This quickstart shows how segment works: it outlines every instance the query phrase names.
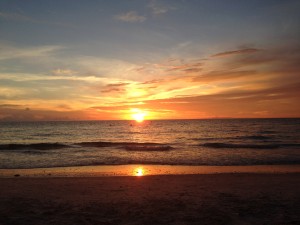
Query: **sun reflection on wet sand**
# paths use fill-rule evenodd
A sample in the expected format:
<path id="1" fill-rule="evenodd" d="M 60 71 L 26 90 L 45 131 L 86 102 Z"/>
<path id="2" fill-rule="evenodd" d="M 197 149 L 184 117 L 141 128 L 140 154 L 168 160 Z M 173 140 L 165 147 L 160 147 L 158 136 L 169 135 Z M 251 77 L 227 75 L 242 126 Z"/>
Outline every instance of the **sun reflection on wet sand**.
<path id="1" fill-rule="evenodd" d="M 143 168 L 141 167 L 137 167 L 139 168 L 135 168 L 133 172 L 134 177 L 135 176 L 140 176 L 138 177 L 143 176 L 145 175 L 145 172 Z"/>
<path id="2" fill-rule="evenodd" d="M 268 165 L 250 166 L 182 166 L 160 165 L 117 165 L 115 166 L 85 166 L 79 167 L 47 168 L 25 169 L 0 169 L 0 177 L 12 177 L 17 174 L 23 177 L 43 177 L 47 176 L 56 177 L 65 177 L 88 176 L 133 176 L 140 177 L 152 175 L 175 175 L 198 174 L 232 173 L 300 173 L 300 165 L 276 165 L 272 166 Z"/>

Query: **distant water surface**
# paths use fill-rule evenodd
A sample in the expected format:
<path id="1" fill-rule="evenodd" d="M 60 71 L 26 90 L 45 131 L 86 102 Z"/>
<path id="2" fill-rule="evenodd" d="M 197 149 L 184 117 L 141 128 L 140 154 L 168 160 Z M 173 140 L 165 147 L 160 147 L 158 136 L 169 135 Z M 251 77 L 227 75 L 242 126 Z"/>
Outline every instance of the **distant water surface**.
<path id="1" fill-rule="evenodd" d="M 130 121 L 79 121 L 57 122 L 0 122 L 0 168 L 42 168 L 73 166 L 102 165 L 146 164 L 177 165 L 257 165 L 300 164 L 300 119 L 218 119 L 213 120 L 171 120 L 145 121 L 141 123 Z"/>

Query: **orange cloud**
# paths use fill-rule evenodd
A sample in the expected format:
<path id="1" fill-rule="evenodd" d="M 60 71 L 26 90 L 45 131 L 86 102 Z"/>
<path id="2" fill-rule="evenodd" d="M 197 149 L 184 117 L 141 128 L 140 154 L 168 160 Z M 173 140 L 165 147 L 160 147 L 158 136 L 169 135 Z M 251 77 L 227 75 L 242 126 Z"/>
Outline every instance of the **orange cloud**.
<path id="1" fill-rule="evenodd" d="M 107 84 L 103 89 L 101 92 L 104 93 L 118 92 L 122 93 L 126 91 L 126 86 L 130 83 L 115 83 L 111 84 Z"/>

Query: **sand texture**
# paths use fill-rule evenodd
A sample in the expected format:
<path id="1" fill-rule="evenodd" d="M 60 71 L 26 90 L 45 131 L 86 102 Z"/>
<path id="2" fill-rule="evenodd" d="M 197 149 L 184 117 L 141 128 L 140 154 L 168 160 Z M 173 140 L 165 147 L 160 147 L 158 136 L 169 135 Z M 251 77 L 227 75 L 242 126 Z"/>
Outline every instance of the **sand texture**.
<path id="1" fill-rule="evenodd" d="M 88 177 L 82 178 L 78 177 L 68 178 L 57 177 L 45 178 L 0 178 L 0 225 L 19 224 L 25 225 L 46 224 L 82 225 L 89 224 L 134 224 L 138 225 L 167 224 L 245 224 L 271 224 L 275 225 L 292 224 L 300 224 L 300 174 L 206 174 L 202 175 L 147 176 L 143 177 Z"/>

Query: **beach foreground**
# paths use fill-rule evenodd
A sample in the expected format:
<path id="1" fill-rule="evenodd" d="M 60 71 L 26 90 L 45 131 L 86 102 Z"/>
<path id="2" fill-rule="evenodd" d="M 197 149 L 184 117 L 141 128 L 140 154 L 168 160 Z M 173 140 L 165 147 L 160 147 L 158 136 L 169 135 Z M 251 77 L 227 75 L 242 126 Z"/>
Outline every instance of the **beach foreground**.
<path id="1" fill-rule="evenodd" d="M 239 174 L 215 174 L 181 175 L 133 177 L 79 177 L 1 178 L 0 193 L 0 224 L 86 224 L 300 224 L 300 173 L 280 174 L 251 174 L 241 173 Z"/>

